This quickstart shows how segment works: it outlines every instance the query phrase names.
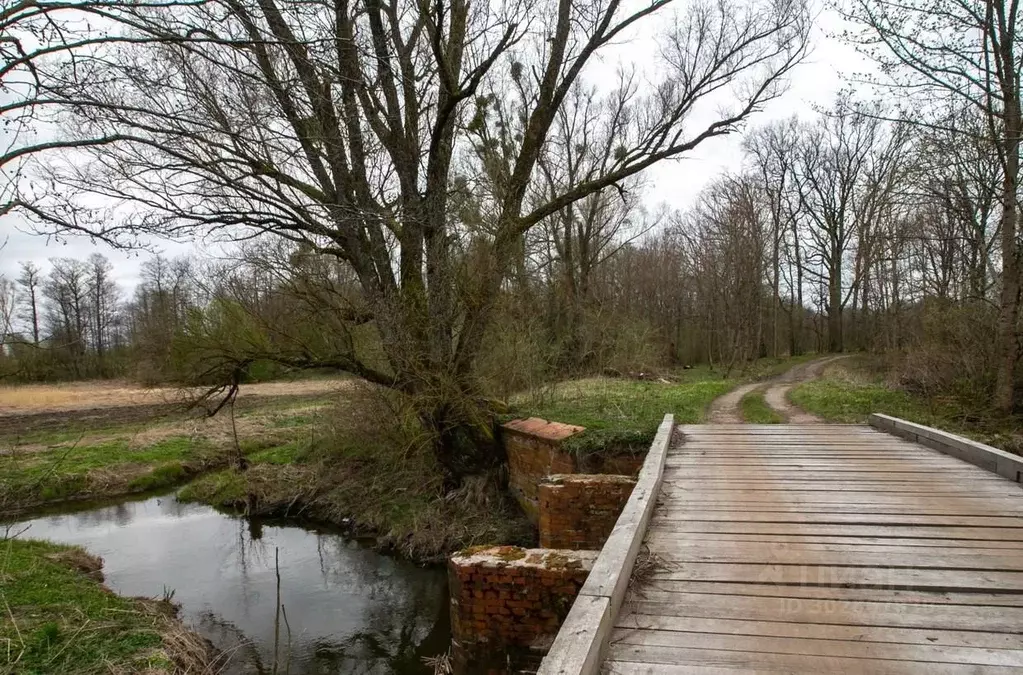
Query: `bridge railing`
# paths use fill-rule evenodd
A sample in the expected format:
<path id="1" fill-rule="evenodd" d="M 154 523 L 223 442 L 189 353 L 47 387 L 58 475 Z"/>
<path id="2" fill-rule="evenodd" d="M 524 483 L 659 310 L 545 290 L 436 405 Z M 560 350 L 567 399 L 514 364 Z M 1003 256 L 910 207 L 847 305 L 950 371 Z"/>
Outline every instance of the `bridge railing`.
<path id="1" fill-rule="evenodd" d="M 667 414 L 662 421 L 641 469 L 632 493 L 592 568 L 537 675 L 592 675 L 599 672 L 605 647 L 624 599 L 635 562 L 660 491 L 666 457 L 674 429 L 673 415 Z"/>
<path id="2" fill-rule="evenodd" d="M 1023 457 L 1015 455 L 971 439 L 930 427 L 882 414 L 871 414 L 868 423 L 875 428 L 917 443 L 967 462 L 1016 482 L 1023 482 Z"/>

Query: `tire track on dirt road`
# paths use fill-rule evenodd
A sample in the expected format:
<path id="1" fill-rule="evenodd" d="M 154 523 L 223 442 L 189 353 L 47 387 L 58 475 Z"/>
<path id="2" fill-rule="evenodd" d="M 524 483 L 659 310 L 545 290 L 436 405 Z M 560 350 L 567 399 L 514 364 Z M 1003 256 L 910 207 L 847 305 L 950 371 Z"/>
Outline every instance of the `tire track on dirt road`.
<path id="1" fill-rule="evenodd" d="M 765 382 L 752 383 L 740 386 L 713 401 L 708 410 L 706 424 L 744 424 L 741 408 L 741 401 L 748 393 L 763 389 L 765 402 L 770 407 L 784 417 L 787 423 L 802 424 L 822 423 L 821 419 L 795 406 L 788 400 L 787 395 L 792 387 L 820 377 L 826 366 L 848 356 L 838 355 L 825 357 L 797 365 L 779 376 Z"/>

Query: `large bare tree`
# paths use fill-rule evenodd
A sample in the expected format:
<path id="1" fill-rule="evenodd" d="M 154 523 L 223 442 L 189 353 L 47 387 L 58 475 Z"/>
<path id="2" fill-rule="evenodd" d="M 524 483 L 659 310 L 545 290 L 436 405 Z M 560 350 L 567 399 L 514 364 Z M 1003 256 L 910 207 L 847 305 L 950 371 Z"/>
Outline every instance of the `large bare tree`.
<path id="1" fill-rule="evenodd" d="M 424 422 L 437 433 L 438 454 L 453 476 L 472 469 L 485 412 L 479 404 L 473 370 L 503 284 L 525 233 L 574 203 L 620 185 L 657 162 L 682 154 L 709 138 L 732 132 L 784 88 L 785 76 L 806 52 L 807 14 L 801 0 L 700 1 L 676 9 L 669 0 L 629 3 L 613 0 L 564 0 L 471 4 L 463 0 L 318 0 L 290 4 L 276 0 L 211 0 L 167 11 L 147 7 L 131 14 L 127 33 L 158 41 L 98 46 L 70 66 L 50 69 L 39 88 L 44 96 L 68 102 L 63 132 L 70 138 L 116 138 L 98 151 L 83 150 L 45 169 L 57 188 L 32 205 L 50 227 L 69 227 L 103 234 L 185 236 L 211 232 L 233 239 L 271 234 L 313 253 L 335 257 L 353 270 L 368 310 L 352 318 L 374 324 L 385 358 L 374 362 L 353 351 L 312 352 L 298 343 L 269 354 L 225 354 L 225 359 L 275 358 L 294 365 L 337 367 L 417 397 Z M 534 200 L 552 128 L 575 86 L 599 86 L 589 126 L 594 137 L 615 139 L 609 158 L 577 168 L 571 181 Z M 633 62 L 621 44 L 646 36 Z M 463 220 L 452 206 L 469 200 L 475 217 Z"/>

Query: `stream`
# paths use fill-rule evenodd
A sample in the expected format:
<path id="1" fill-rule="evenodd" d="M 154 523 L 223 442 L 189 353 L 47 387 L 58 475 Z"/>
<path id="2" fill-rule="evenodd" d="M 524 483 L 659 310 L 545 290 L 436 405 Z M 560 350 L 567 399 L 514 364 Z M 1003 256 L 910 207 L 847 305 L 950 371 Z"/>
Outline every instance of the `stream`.
<path id="1" fill-rule="evenodd" d="M 294 675 L 347 674 L 421 674 L 430 672 L 421 659 L 446 652 L 450 638 L 446 576 L 442 568 L 425 569 L 381 553 L 336 533 L 277 522 L 263 522 L 227 515 L 205 505 L 179 503 L 171 494 L 35 517 L 23 523 L 30 527 L 22 536 L 78 545 L 103 558 L 106 584 L 121 595 L 158 597 L 173 591 L 173 601 L 181 605 L 182 619 L 231 657 L 225 675 L 273 673 L 274 627 L 277 602 L 275 551 L 279 557 L 281 600 L 288 622 L 280 621 L 278 672 Z"/>

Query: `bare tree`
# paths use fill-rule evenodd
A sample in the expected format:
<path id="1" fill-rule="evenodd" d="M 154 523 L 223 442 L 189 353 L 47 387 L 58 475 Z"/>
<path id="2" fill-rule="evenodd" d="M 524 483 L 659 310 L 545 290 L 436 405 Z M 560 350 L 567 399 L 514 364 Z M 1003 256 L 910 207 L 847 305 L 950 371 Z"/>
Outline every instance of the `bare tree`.
<path id="1" fill-rule="evenodd" d="M 87 351 L 89 328 L 89 318 L 88 265 L 82 261 L 69 258 L 56 258 L 51 260 L 52 268 L 42 288 L 43 295 L 46 300 L 46 318 L 51 348 L 59 350 L 66 356 L 75 377 L 82 377 L 85 373 L 84 357 Z"/>
<path id="2" fill-rule="evenodd" d="M 771 350 L 774 357 L 779 355 L 779 309 L 784 310 L 788 316 L 789 355 L 799 355 L 802 350 L 800 338 L 803 305 L 802 294 L 802 272 L 801 244 L 796 229 L 799 205 L 797 193 L 793 190 L 798 144 L 802 129 L 795 117 L 752 130 L 744 140 L 744 147 L 762 187 L 762 195 L 766 204 L 770 227 L 770 284 L 773 296 L 771 311 Z M 788 303 L 783 303 L 781 295 L 783 265 L 786 261 L 789 279 L 787 283 L 789 294 Z"/>
<path id="3" fill-rule="evenodd" d="M 1020 348 L 1019 324 L 1021 271 L 1018 232 L 1018 197 L 1020 186 L 1020 135 L 1023 131 L 1020 82 L 1021 67 L 1018 25 L 1019 0 L 959 0 L 935 4 L 921 1 L 853 0 L 842 6 L 845 16 L 862 28 L 847 37 L 881 65 L 878 83 L 908 99 L 907 106 L 913 106 L 912 119 L 932 125 L 944 122 L 941 116 L 950 103 L 976 108 L 986 121 L 986 135 L 996 150 L 1001 165 L 1000 224 L 1001 284 L 997 333 L 998 361 L 994 403 L 1002 412 L 1010 412 L 1014 404 Z M 967 136 L 973 129 L 952 129 Z"/>
<path id="4" fill-rule="evenodd" d="M 40 343 L 40 297 L 41 273 L 37 265 L 29 261 L 21 263 L 21 272 L 17 281 L 22 290 L 25 307 L 25 317 L 29 324 L 31 330 L 32 344 L 38 347 Z"/>
<path id="5" fill-rule="evenodd" d="M 112 278 L 113 266 L 103 255 L 95 253 L 89 256 L 86 283 L 88 287 L 90 318 L 90 329 L 93 347 L 96 355 L 98 372 L 101 377 L 108 374 L 105 358 L 112 337 L 111 333 L 116 318 L 118 299 L 118 288 Z"/>
<path id="6" fill-rule="evenodd" d="M 19 305 L 17 288 L 16 284 L 4 276 L 0 274 L 0 357 L 4 356 L 7 348 L 16 341 L 15 331 L 14 327 Z"/>

